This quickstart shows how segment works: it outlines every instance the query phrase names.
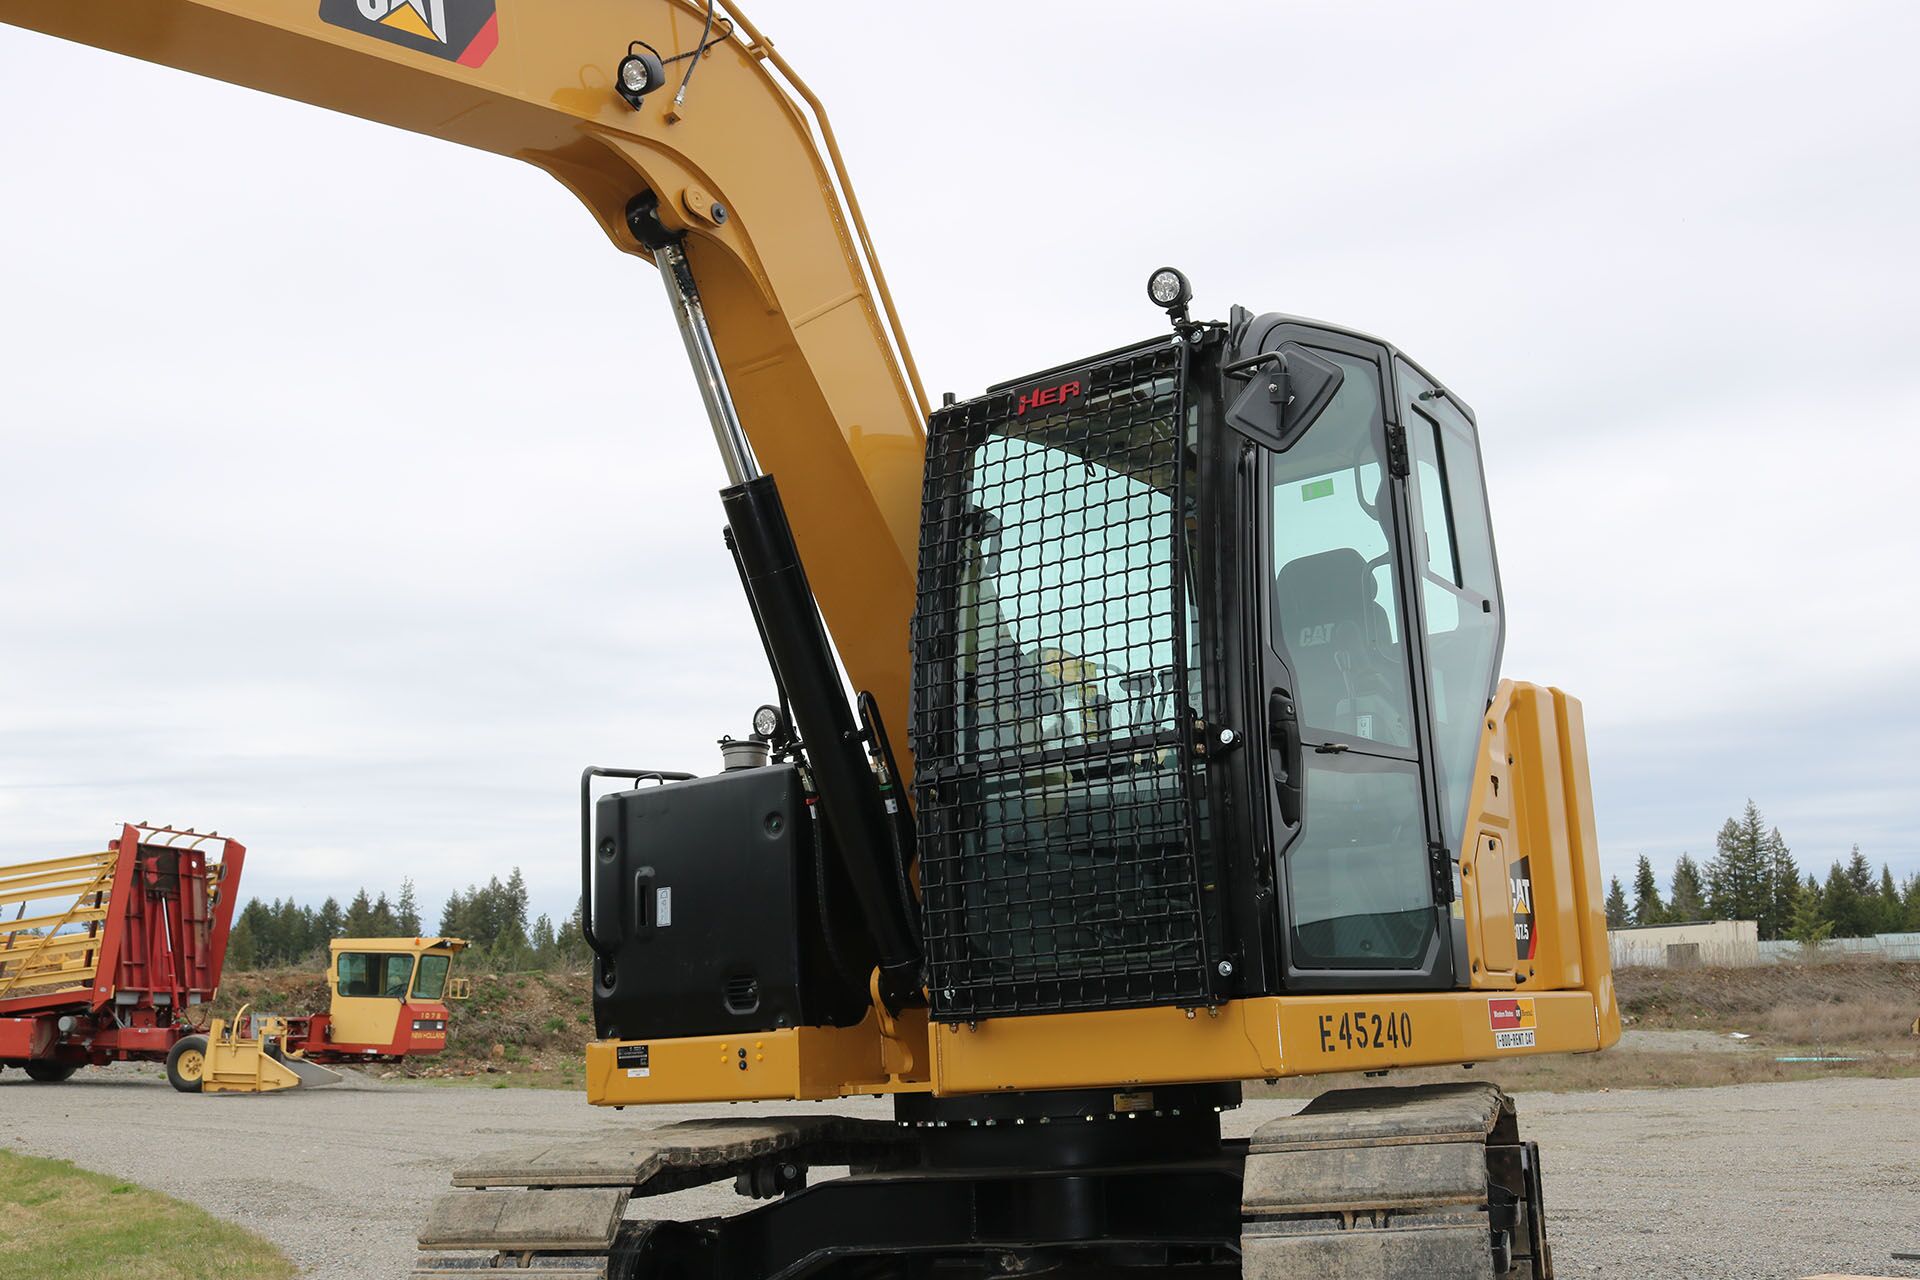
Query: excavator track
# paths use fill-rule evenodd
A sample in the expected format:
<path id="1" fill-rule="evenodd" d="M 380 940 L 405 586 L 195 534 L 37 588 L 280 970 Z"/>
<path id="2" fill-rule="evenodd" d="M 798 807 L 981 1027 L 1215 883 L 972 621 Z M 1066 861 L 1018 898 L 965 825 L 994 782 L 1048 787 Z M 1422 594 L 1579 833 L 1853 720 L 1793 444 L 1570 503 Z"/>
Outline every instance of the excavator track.
<path id="1" fill-rule="evenodd" d="M 1249 1140 L 1242 1192 L 1242 1271 L 1247 1280 L 1287 1280 L 1308 1275 L 1333 1280 L 1415 1276 L 1425 1280 L 1552 1280 L 1552 1266 L 1544 1235 L 1537 1153 L 1519 1140 L 1513 1101 L 1491 1083 L 1333 1091 L 1317 1098 L 1298 1114 L 1263 1124 Z"/>
<path id="2" fill-rule="evenodd" d="M 804 1116 L 748 1120 L 690 1120 L 649 1130 L 484 1157 L 455 1171 L 452 1181 L 457 1190 L 437 1199 L 418 1238 L 423 1257 L 412 1273 L 415 1277 L 519 1277 L 524 1280 L 624 1280 L 637 1275 L 654 1239 L 676 1224 L 623 1221 L 629 1200 L 734 1179 L 746 1194 L 773 1195 L 804 1181 L 804 1171 L 815 1165 L 867 1167 L 898 1157 L 910 1141 L 896 1124 L 834 1116 Z"/>
<path id="3" fill-rule="evenodd" d="M 983 1164 L 958 1175 L 970 1188 L 955 1201 L 965 1209 L 920 1233 L 905 1231 L 887 1249 L 853 1244 L 852 1236 L 887 1235 L 890 1208 L 956 1179 L 955 1170 L 927 1162 L 928 1126 L 825 1116 L 687 1121 L 650 1130 L 485 1157 L 459 1169 L 422 1230 L 415 1280 L 657 1280 L 661 1277 L 756 1280 L 805 1275 L 840 1258 L 860 1261 L 863 1275 L 887 1274 L 887 1255 L 973 1259 L 982 1274 L 1065 1261 L 1060 1274 L 1157 1274 L 1275 1280 L 1310 1276 L 1344 1280 L 1552 1280 L 1540 1208 L 1539 1165 L 1530 1144 L 1519 1142 L 1512 1101 L 1490 1084 L 1335 1090 L 1242 1141 L 1219 1141 L 1216 1153 L 1154 1165 L 1120 1164 L 1093 1171 L 1103 1200 L 1137 1204 L 1141 1191 L 1174 1207 L 1168 1218 L 1191 1229 L 1134 1232 L 1136 1210 L 1112 1211 L 1097 1239 L 1066 1225 L 1069 1214 L 1037 1207 L 1013 1234 L 986 1212 L 997 1199 L 1050 1207 L 1062 1186 L 1089 1173 L 1067 1159 L 1057 1166 Z M 850 1196 L 839 1218 L 774 1203 L 757 1211 L 760 1227 L 723 1229 L 746 1218 L 683 1223 L 628 1219 L 634 1200 L 731 1179 L 744 1194 L 764 1199 L 800 1191 L 813 1166 L 849 1166 L 855 1176 L 822 1184 Z M 1086 1122 L 1135 1130 L 1135 1117 L 1100 1115 Z M 945 1250 L 937 1238 L 942 1229 L 956 1232 Z M 902 1261 L 897 1275 L 919 1274 Z"/>

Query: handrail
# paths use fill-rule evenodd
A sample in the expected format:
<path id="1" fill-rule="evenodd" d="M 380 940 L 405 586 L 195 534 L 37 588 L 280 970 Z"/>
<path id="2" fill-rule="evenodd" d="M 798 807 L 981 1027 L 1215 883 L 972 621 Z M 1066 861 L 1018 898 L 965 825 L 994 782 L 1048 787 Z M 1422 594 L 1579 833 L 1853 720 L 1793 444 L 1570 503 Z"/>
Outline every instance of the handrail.
<path id="1" fill-rule="evenodd" d="M 580 910 L 582 936 L 596 956 L 604 954 L 593 932 L 592 920 L 593 908 L 592 882 L 593 878 L 592 817 L 591 781 L 597 777 L 608 777 L 634 781 L 652 780 L 660 783 L 692 780 L 697 775 L 675 771 L 632 770 L 590 766 L 583 771 L 581 779 L 581 868 L 582 880 Z"/>

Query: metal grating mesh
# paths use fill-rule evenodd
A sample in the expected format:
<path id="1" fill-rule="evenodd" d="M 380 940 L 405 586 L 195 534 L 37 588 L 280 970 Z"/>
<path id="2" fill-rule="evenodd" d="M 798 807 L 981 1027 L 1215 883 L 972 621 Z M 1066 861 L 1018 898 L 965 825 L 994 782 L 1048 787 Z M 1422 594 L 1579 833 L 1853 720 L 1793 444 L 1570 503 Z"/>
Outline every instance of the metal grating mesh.
<path id="1" fill-rule="evenodd" d="M 944 1019 L 1204 1000 L 1207 976 L 1194 831 L 1192 736 L 1198 679 L 1188 661 L 1191 638 L 1181 536 L 1189 514 L 1183 462 L 1183 350 L 1165 343 L 1029 388 L 956 405 L 935 415 L 930 433 L 914 644 L 913 734 L 924 928 L 935 1017 Z"/>

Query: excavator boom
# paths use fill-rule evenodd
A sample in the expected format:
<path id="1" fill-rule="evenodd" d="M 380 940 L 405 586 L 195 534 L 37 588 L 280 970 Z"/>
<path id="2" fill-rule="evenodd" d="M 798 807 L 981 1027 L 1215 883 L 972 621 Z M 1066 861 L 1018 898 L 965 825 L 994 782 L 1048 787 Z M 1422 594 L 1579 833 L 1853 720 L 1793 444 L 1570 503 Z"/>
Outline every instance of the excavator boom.
<path id="1" fill-rule="evenodd" d="M 726 390 L 757 468 L 781 477 L 788 518 L 837 652 L 856 688 L 872 691 L 885 716 L 904 722 L 910 666 L 903 637 L 912 612 L 926 403 L 826 119 L 812 94 L 735 6 L 709 23 L 709 7 L 674 0 L 0 0 L 0 21 L 525 161 L 550 172 L 584 203 L 619 249 L 662 260 L 733 480 L 741 480 L 739 440 L 727 440 Z M 621 62 L 647 45 L 665 58 L 666 82 L 631 105 L 616 87 Z M 680 253 L 697 291 L 689 303 L 671 275 Z M 675 242 L 654 250 L 639 237 Z"/>

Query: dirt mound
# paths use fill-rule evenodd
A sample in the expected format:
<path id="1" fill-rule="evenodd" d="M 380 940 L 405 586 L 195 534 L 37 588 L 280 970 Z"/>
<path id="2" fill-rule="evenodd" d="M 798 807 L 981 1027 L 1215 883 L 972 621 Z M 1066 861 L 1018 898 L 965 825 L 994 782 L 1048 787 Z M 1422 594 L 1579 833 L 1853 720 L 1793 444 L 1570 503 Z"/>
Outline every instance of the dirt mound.
<path id="1" fill-rule="evenodd" d="M 1807 1044 L 1824 1043 L 1876 1044 L 1907 1040 L 1920 1009 L 1920 965 L 1875 960 L 1727 968 L 1666 969 L 1629 967 L 1615 972 L 1620 1012 L 1637 1027 L 1763 1031 L 1781 1040 Z"/>
<path id="2" fill-rule="evenodd" d="M 448 1051 L 422 1074 L 460 1074 L 502 1065 L 541 1071 L 563 1068 L 579 1062 L 593 1033 L 591 1010 L 591 977 L 587 970 L 534 973 L 474 974 L 472 1000 L 453 1006 Z"/>
<path id="3" fill-rule="evenodd" d="M 253 1013 L 271 1015 L 304 1016 L 325 1012 L 329 1001 L 327 982 L 322 972 L 288 968 L 243 973 L 225 972 L 211 1012 L 229 1021 L 243 1007 L 250 1006 Z"/>

